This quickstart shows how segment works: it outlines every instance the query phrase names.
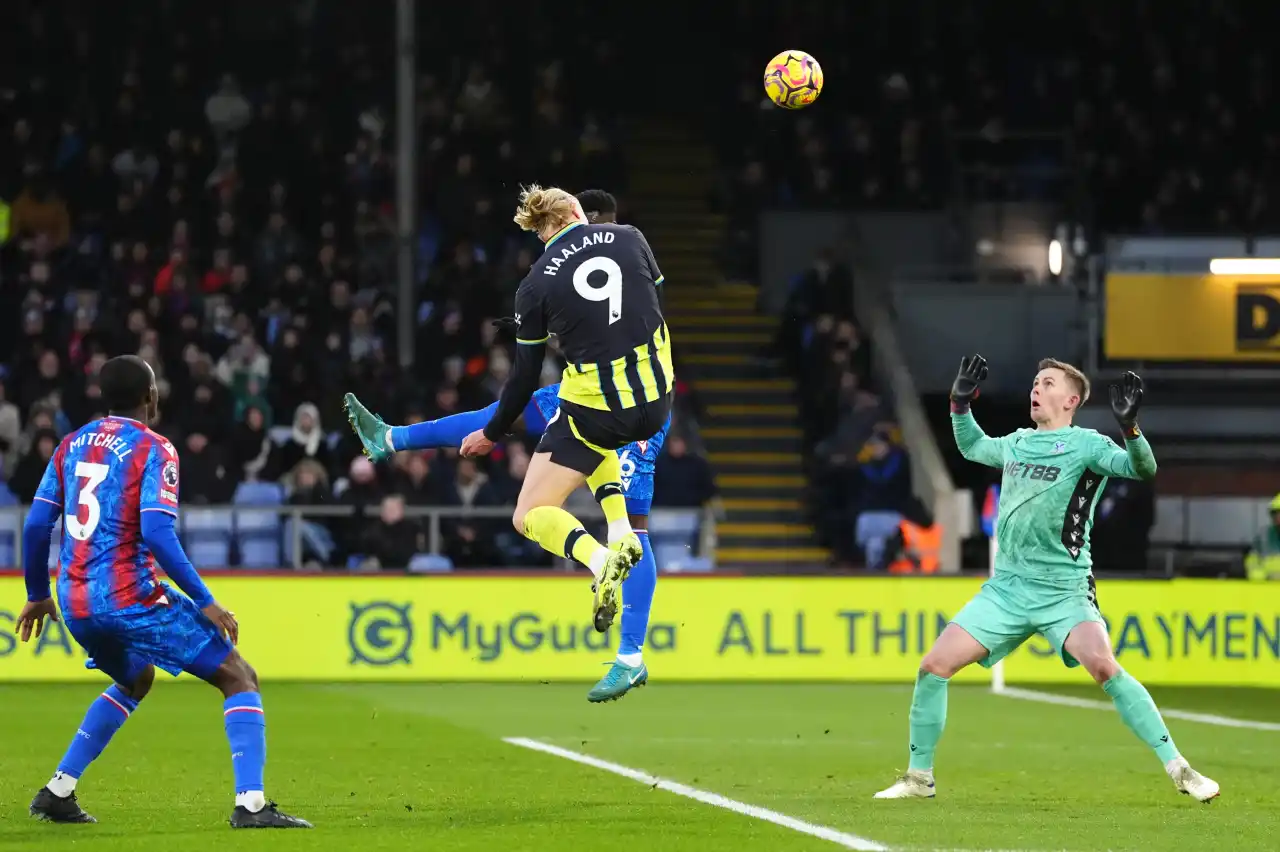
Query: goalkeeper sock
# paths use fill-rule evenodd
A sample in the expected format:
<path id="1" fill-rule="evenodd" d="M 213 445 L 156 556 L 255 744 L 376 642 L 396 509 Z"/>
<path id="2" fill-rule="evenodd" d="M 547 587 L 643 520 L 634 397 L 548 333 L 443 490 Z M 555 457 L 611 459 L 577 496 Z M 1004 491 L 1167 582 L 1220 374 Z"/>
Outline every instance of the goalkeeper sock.
<path id="1" fill-rule="evenodd" d="M 1117 711 L 1128 728 L 1152 749 L 1164 765 L 1178 757 L 1179 753 L 1155 704 L 1149 693 L 1143 685 L 1126 672 L 1122 670 L 1103 684 L 1103 689 L 1112 699 Z"/>
<path id="2" fill-rule="evenodd" d="M 610 543 L 619 541 L 632 533 L 621 485 L 621 466 L 617 454 L 612 451 L 606 451 L 603 459 L 596 469 L 587 479 L 587 484 L 604 513 L 608 524 L 608 539 Z"/>
<path id="3" fill-rule="evenodd" d="M 498 406 L 496 402 L 483 409 L 463 412 L 438 419 L 405 426 L 392 427 L 388 439 L 392 449 L 397 452 L 448 447 L 459 447 L 466 436 L 482 428 L 488 423 Z"/>
<path id="4" fill-rule="evenodd" d="M 73 792 L 77 781 L 92 762 L 98 758 L 112 738 L 139 704 L 114 683 L 92 703 L 57 768 L 57 772 L 47 786 L 56 795 L 64 797 Z"/>
<path id="5" fill-rule="evenodd" d="M 945 727 L 947 711 L 948 679 L 921 670 L 918 675 L 909 715 L 910 746 L 909 769 L 913 771 L 932 771 L 935 751 Z"/>
<path id="6" fill-rule="evenodd" d="M 641 530 L 636 533 L 641 542 L 643 554 L 622 585 L 623 610 L 621 616 L 620 642 L 618 652 L 618 660 L 626 665 L 635 666 L 640 664 L 657 578 L 657 568 L 647 531 Z"/>
<path id="7" fill-rule="evenodd" d="M 587 533 L 578 519 L 562 508 L 553 506 L 541 506 L 530 510 L 524 517 L 524 535 L 537 543 L 545 550 L 561 557 L 568 557 L 588 566 L 597 580 L 602 574 L 610 552 L 593 537 Z"/>

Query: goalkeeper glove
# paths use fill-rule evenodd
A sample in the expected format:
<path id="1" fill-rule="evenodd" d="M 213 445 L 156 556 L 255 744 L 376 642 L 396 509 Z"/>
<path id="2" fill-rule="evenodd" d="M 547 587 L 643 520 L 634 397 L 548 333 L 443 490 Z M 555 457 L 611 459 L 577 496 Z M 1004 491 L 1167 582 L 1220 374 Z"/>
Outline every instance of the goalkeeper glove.
<path id="1" fill-rule="evenodd" d="M 1141 434 L 1137 424 L 1137 416 L 1142 403 L 1144 388 L 1142 379 L 1135 372 L 1129 371 L 1122 376 L 1120 382 L 1110 386 L 1109 391 L 1110 403 L 1113 414 L 1120 425 L 1126 439 L 1136 438 Z"/>
<path id="2" fill-rule="evenodd" d="M 972 401 L 980 395 L 980 383 L 988 377 L 988 368 L 986 360 L 978 354 L 962 358 L 958 374 L 953 384 L 950 394 L 952 413 L 959 414 L 968 413 Z"/>

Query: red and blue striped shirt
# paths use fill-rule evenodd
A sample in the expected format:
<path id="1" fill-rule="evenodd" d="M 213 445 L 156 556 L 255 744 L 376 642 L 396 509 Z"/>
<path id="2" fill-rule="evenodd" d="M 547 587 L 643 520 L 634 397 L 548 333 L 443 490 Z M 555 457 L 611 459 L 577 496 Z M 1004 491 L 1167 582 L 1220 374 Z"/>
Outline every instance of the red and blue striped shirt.
<path id="1" fill-rule="evenodd" d="M 61 610 L 76 619 L 156 602 L 165 592 L 156 577 L 156 561 L 143 539 L 141 513 L 153 510 L 178 515 L 179 458 L 173 445 L 139 421 L 113 416 L 90 423 L 64 438 L 50 461 L 34 499 L 58 506 L 64 514 L 57 586 Z"/>

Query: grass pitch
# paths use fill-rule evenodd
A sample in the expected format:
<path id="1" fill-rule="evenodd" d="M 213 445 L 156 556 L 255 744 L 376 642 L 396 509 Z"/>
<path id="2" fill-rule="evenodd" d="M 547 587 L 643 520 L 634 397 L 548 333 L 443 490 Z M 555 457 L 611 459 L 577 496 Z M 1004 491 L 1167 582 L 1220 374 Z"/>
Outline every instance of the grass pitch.
<path id="1" fill-rule="evenodd" d="M 1223 798 L 1205 807 L 1176 794 L 1154 756 L 1130 734 L 1113 712 L 1016 700 L 973 687 L 952 687 L 948 728 L 938 755 L 939 797 L 933 801 L 874 802 L 870 795 L 890 783 L 904 764 L 909 686 L 665 685 L 659 681 L 611 706 L 588 705 L 582 685 L 265 685 L 269 746 L 268 796 L 318 826 L 312 832 L 233 832 L 226 826 L 233 795 L 219 696 L 198 684 L 159 684 L 78 786 L 80 801 L 100 822 L 91 826 L 49 826 L 27 818 L 27 803 L 49 776 L 96 690 L 86 685 L 0 686 L 0 849 L 172 850 L 232 842 L 235 849 L 660 850 L 666 852 L 840 849 L 841 845 L 554 756 L 506 744 L 504 737 L 531 738 L 896 849 L 1134 850 L 1164 848 L 1276 849 L 1274 793 L 1280 785 L 1280 732 L 1170 720 L 1171 733 L 1193 764 L 1222 783 Z M 1153 689 L 1161 707 L 1280 723 L 1280 695 L 1273 691 Z M 1064 694 L 1102 699 L 1100 690 L 1081 688 Z"/>

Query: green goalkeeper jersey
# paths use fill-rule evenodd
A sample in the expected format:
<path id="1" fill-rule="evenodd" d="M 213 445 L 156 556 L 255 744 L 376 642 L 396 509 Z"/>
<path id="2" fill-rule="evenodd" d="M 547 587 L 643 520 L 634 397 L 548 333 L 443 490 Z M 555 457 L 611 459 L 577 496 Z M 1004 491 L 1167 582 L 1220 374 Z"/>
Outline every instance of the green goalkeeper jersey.
<path id="1" fill-rule="evenodd" d="M 1003 470 L 996 530 L 996 572 L 1021 575 L 1066 585 L 1078 583 L 1092 566 L 1089 538 L 1095 504 L 1109 477 L 1151 479 L 1157 470 L 1150 444 L 1140 435 L 1126 441 L 1123 449 L 1106 436 L 1094 430 L 1071 426 L 1049 432 L 1025 427 L 998 439 L 987 436 L 971 414 L 952 414 L 953 432 L 958 447 L 965 459 Z"/>

